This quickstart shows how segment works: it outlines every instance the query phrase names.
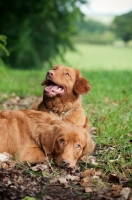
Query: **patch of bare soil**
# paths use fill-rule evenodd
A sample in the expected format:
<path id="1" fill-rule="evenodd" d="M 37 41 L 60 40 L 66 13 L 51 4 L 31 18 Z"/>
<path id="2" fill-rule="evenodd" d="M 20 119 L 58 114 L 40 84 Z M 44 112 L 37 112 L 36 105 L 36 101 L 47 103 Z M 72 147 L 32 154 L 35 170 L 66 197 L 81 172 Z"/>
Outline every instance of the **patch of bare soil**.
<path id="1" fill-rule="evenodd" d="M 97 200 L 132 200 L 132 180 L 128 179 L 123 176 L 113 173 L 109 173 L 105 174 L 103 170 L 99 166 L 99 162 L 97 165 L 95 158 L 98 151 L 100 151 L 99 147 L 97 146 L 93 156 L 90 157 L 88 163 L 83 162 L 79 163 L 75 170 L 71 170 L 59 168 L 53 163 L 49 164 L 50 163 L 44 164 L 45 163 L 37 164 L 21 163 L 12 160 L 11 156 L 6 156 L 9 158 L 0 162 L 0 200 L 58 200 L 82 200 L 86 199 Z M 1 98 L 1 102 L 0 104 L 1 110 L 10 109 L 28 109 L 38 99 L 35 97 L 30 97 L 20 98 L 14 94 L 9 96 L 5 94 Z M 95 132 L 94 127 L 90 131 Z"/>
<path id="2" fill-rule="evenodd" d="M 73 200 L 75 199 L 80 200 L 87 199 L 96 200 L 94 199 L 101 200 L 113 200 L 120 199 L 118 200 L 132 199 L 131 194 L 131 187 L 123 187 L 123 185 L 119 183 L 119 179 L 111 175 L 111 180 L 114 182 L 110 184 L 109 179 L 105 180 L 103 173 L 99 170 L 95 170 L 89 166 L 89 168 L 82 173 L 81 167 L 82 169 L 82 165 L 81 163 L 77 170 L 69 171 L 66 169 L 58 169 L 53 163 L 52 168 L 47 164 L 39 164 L 35 165 L 27 163 L 20 163 L 16 161 L 12 161 L 11 159 L 7 161 L 0 163 L 0 200 L 18 199 L 17 200 L 21 199 L 30 200 L 29 196 L 38 200 L 57 200 L 62 199 L 60 200 L 66 199 Z"/>

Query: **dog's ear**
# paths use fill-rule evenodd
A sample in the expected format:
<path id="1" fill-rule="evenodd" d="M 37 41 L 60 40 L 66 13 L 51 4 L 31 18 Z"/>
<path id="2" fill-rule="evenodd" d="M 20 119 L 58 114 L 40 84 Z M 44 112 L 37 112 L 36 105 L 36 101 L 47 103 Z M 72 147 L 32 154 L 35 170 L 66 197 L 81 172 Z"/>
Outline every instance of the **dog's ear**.
<path id="1" fill-rule="evenodd" d="M 83 150 L 81 157 L 89 155 L 94 151 L 95 145 L 94 141 L 92 140 L 89 134 L 87 134 L 86 144 Z"/>
<path id="2" fill-rule="evenodd" d="M 76 78 L 76 80 L 74 86 L 74 91 L 78 94 L 85 94 L 89 92 L 91 88 L 87 80 L 88 79 L 86 79 L 82 77 L 81 76 L 77 70 L 76 75 L 77 73 Z"/>
<path id="3" fill-rule="evenodd" d="M 59 131 L 57 127 L 58 126 L 52 125 L 48 125 L 50 126 L 45 127 L 45 132 L 40 134 L 40 142 L 41 146 L 46 154 L 48 155 L 53 153 L 55 143 L 56 139 L 57 136 Z"/>

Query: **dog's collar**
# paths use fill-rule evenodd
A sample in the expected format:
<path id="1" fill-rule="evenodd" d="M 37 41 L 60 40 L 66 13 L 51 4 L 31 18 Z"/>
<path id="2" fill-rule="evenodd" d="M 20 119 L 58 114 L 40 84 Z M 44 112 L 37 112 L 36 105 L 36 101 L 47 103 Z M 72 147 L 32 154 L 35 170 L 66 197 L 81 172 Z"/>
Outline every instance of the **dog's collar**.
<path id="1" fill-rule="evenodd" d="M 61 120 L 62 120 L 67 116 L 73 112 L 76 108 L 73 108 L 69 110 L 64 112 L 61 112 L 60 119 Z M 54 112 L 50 110 L 49 112 L 50 114 L 54 114 Z"/>
<path id="2" fill-rule="evenodd" d="M 65 112 L 62 112 L 60 118 L 62 120 L 68 115 L 72 113 L 75 109 L 76 108 L 72 108 L 72 109 Z"/>

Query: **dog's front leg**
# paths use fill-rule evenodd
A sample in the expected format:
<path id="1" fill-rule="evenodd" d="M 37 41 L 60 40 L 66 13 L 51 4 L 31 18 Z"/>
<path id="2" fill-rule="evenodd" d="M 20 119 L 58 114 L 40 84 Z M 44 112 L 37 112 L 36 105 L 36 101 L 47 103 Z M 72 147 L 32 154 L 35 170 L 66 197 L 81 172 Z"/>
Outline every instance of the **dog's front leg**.
<path id="1" fill-rule="evenodd" d="M 43 151 L 38 147 L 26 147 L 28 148 L 24 148 L 19 155 L 18 158 L 19 161 L 27 161 L 33 163 L 38 163 L 46 161 L 46 157 Z"/>

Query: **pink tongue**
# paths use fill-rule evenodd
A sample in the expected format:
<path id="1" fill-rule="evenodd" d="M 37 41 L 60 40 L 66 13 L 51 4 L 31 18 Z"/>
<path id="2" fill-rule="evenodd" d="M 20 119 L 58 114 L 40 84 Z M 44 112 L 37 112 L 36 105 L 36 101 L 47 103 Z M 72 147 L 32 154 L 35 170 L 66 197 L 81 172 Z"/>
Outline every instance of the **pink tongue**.
<path id="1" fill-rule="evenodd" d="M 45 89 L 46 92 L 54 94 L 59 94 L 64 92 L 64 89 L 62 87 L 55 85 L 48 85 L 50 86 L 46 86 Z"/>

